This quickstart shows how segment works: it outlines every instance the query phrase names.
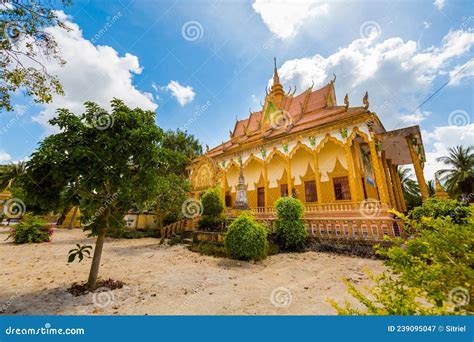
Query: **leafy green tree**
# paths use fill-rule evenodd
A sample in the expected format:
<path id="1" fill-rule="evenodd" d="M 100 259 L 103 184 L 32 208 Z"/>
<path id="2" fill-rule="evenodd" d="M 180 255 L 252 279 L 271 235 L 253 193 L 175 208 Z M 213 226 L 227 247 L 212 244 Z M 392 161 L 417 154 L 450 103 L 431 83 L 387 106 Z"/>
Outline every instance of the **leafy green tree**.
<path id="1" fill-rule="evenodd" d="M 275 225 L 277 238 L 283 249 L 295 251 L 302 250 L 306 242 L 307 236 L 307 232 L 303 221 L 304 208 L 303 204 L 297 199 L 290 197 L 281 197 L 275 202 L 275 206 L 277 213 L 277 220 L 275 221 Z"/>
<path id="2" fill-rule="evenodd" d="M 60 195 L 67 186 L 73 186 L 80 197 L 82 218 L 92 235 L 97 236 L 91 268 L 87 285 L 89 289 L 95 289 L 105 237 L 108 229 L 124 225 L 123 215 L 134 205 L 155 199 L 158 194 L 158 170 L 162 162 L 159 143 L 163 133 L 161 129 L 155 125 L 155 113 L 137 108 L 132 110 L 119 100 L 115 99 L 111 103 L 112 111 L 108 113 L 97 105 L 90 102 L 85 103 L 86 111 L 78 117 L 66 109 L 58 109 L 58 116 L 49 122 L 59 128 L 61 132 L 47 137 L 33 154 L 27 164 L 27 176 L 24 180 L 25 190 L 40 203 L 56 198 L 55 203 L 58 204 Z"/>
<path id="3" fill-rule="evenodd" d="M 463 194 L 467 196 L 473 193 L 474 179 L 474 146 L 465 147 L 461 146 L 457 146 L 449 149 L 449 154 L 446 156 L 442 156 L 436 160 L 439 161 L 450 167 L 449 169 L 443 169 L 438 171 L 437 173 L 441 178 L 440 180 L 444 181 L 448 192 L 452 195 L 458 195 Z"/>
<path id="4" fill-rule="evenodd" d="M 51 102 L 53 93 L 63 95 L 63 89 L 57 77 L 49 74 L 45 66 L 41 63 L 40 58 L 44 57 L 55 60 L 61 65 L 66 64 L 60 54 L 57 43 L 52 35 L 44 30 L 49 26 L 58 26 L 68 31 L 68 29 L 53 7 L 48 6 L 54 2 L 35 0 L 27 1 L 6 1 L 0 8 L 0 31 L 1 37 L 0 46 L 0 109 L 13 110 L 10 99 L 12 93 L 18 90 L 24 90 L 27 95 L 32 96 L 35 102 L 42 103 Z M 71 0 L 59 0 L 64 7 L 70 5 Z"/>
<path id="5" fill-rule="evenodd" d="M 473 209 L 459 202 L 453 207 L 454 201 L 430 199 L 416 212 L 410 212 L 409 217 L 399 213 L 395 214 L 405 222 L 405 229 L 414 237 L 406 240 L 393 239 L 391 248 L 378 248 L 378 253 L 385 257 L 384 263 L 390 270 L 377 277 L 372 277 L 376 285 L 368 290 L 368 294 L 364 294 L 352 284 L 348 283 L 350 293 L 364 306 L 363 310 L 357 309 L 347 302 L 343 308 L 333 301 L 330 301 L 340 314 L 377 314 L 394 315 L 465 314 L 474 310 L 472 297 L 474 280 L 474 253 L 474 222 Z M 466 209 L 469 214 L 466 218 Z"/>
<path id="6" fill-rule="evenodd" d="M 169 160 L 173 160 L 173 163 L 169 164 L 165 171 L 167 175 L 170 172 L 181 175 L 187 175 L 186 167 L 188 166 L 192 159 L 202 154 L 202 147 L 199 141 L 194 136 L 179 130 L 173 131 L 170 130 L 165 132 L 161 141 L 160 145 L 167 154 Z"/>
<path id="7" fill-rule="evenodd" d="M 160 175 L 157 180 L 158 194 L 151 209 L 156 211 L 160 219 L 159 225 L 161 228 L 165 224 L 174 222 L 182 218 L 182 205 L 188 196 L 190 185 L 188 180 L 182 176 L 171 173 L 168 175 Z"/>

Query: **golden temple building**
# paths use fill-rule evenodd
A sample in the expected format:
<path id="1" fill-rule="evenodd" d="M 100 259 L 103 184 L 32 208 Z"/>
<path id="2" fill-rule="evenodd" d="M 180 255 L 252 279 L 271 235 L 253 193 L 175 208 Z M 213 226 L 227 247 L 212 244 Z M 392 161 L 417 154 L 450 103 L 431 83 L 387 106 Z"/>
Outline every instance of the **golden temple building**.
<path id="1" fill-rule="evenodd" d="M 335 79 L 320 89 L 309 88 L 297 95 L 292 91 L 285 92 L 281 84 L 275 62 L 273 84 L 267 93 L 261 110 L 251 113 L 247 119 L 237 121 L 227 140 L 193 161 L 190 167 L 193 197 L 198 198 L 210 187 L 220 187 L 225 205 L 229 215 L 236 206 L 240 175 L 243 181 L 249 208 L 259 219 L 271 221 L 275 216 L 274 202 L 281 196 L 292 196 L 299 199 L 305 206 L 305 218 L 310 234 L 345 236 L 381 237 L 385 234 L 400 235 L 400 224 L 389 211 L 393 208 L 401 212 L 407 211 L 398 173 L 400 165 L 413 164 L 423 200 L 429 196 L 423 173 L 425 155 L 419 125 L 390 131 L 385 129 L 377 114 L 369 110 L 369 101 L 367 92 L 363 100 L 364 106 L 351 107 L 346 94 L 343 105 L 337 104 L 335 90 Z"/>

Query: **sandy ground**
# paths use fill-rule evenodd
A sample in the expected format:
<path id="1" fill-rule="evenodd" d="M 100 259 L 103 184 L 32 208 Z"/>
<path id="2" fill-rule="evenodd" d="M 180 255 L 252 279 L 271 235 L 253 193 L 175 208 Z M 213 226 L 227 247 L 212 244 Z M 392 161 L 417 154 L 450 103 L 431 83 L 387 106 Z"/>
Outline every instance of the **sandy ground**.
<path id="1" fill-rule="evenodd" d="M 326 302 L 327 298 L 332 298 L 341 303 L 346 299 L 350 299 L 341 278 L 346 277 L 361 285 L 370 284 L 364 272 L 366 268 L 377 274 L 384 270 L 381 261 L 312 252 L 297 254 L 278 254 L 255 264 L 201 255 L 190 251 L 183 245 L 167 246 L 158 244 L 159 239 L 114 240 L 109 238 L 105 243 L 99 277 L 120 280 L 127 284 L 124 288 L 76 297 L 65 291 L 74 282 L 81 282 L 87 279 L 91 259 L 79 263 L 67 264 L 67 252 L 77 244 L 93 244 L 94 240 L 80 230 L 56 230 L 51 243 L 19 245 L 4 241 L 9 230 L 0 227 L 0 311 L 5 314 L 38 315 L 53 314 L 69 315 L 80 314 L 157 315 L 177 315 L 181 314 L 200 315 L 251 315 L 258 314 L 269 315 L 307 314 L 312 315 L 335 314 L 335 310 Z"/>

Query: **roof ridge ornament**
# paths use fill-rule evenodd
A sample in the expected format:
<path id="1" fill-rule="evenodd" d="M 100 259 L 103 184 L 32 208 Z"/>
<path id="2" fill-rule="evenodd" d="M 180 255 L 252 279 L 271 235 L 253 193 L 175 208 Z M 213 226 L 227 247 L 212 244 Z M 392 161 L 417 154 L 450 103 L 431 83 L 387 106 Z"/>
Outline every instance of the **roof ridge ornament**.
<path id="1" fill-rule="evenodd" d="M 368 92 L 367 90 L 363 98 L 363 100 L 364 108 L 367 109 L 369 108 L 369 97 Z"/>
<path id="2" fill-rule="evenodd" d="M 348 110 L 349 104 L 349 98 L 347 92 L 344 98 L 345 109 Z"/>

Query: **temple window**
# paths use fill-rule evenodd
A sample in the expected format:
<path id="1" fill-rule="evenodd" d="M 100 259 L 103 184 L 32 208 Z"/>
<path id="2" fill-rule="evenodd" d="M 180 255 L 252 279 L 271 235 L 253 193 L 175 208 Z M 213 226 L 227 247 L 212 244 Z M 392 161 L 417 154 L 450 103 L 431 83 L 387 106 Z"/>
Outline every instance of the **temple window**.
<path id="1" fill-rule="evenodd" d="M 232 197 L 229 191 L 227 191 L 225 195 L 225 206 L 228 207 L 232 207 Z"/>
<path id="2" fill-rule="evenodd" d="M 281 183 L 280 188 L 281 197 L 288 197 L 288 184 L 282 184 Z"/>
<path id="3" fill-rule="evenodd" d="M 350 200 L 351 198 L 348 177 L 334 177 L 333 180 L 334 189 L 335 197 L 336 200 Z"/>
<path id="4" fill-rule="evenodd" d="M 305 187 L 305 198 L 306 202 L 316 202 L 317 200 L 316 186 L 315 181 L 307 181 L 304 183 Z"/>

